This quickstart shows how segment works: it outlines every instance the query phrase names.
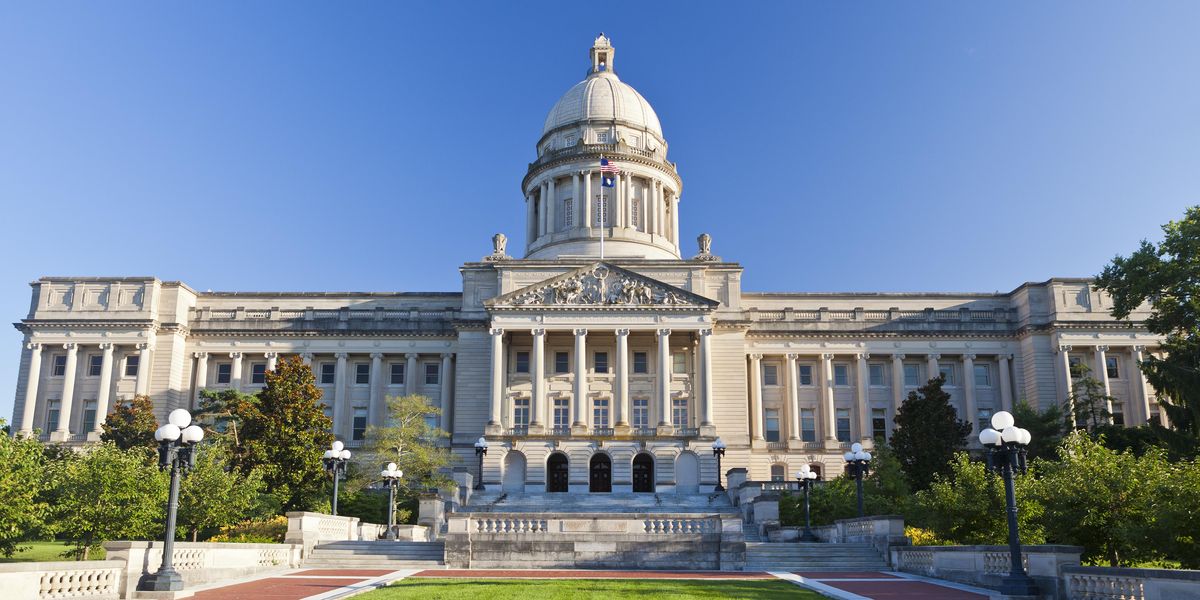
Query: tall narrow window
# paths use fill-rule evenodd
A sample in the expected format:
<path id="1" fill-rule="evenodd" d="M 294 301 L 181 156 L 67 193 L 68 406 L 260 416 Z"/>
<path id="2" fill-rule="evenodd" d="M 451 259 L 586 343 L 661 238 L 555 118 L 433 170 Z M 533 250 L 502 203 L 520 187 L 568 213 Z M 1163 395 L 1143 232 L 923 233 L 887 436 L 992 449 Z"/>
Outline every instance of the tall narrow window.
<path id="1" fill-rule="evenodd" d="M 837 437 L 838 441 L 842 442 L 846 442 L 850 441 L 851 433 L 850 409 L 836 409 L 836 415 Z"/>
<path id="2" fill-rule="evenodd" d="M 920 365 L 914 364 L 903 364 L 904 385 L 910 387 L 918 387 L 921 385 L 920 380 Z"/>
<path id="3" fill-rule="evenodd" d="M 993 410 L 989 408 L 979 408 L 977 411 L 977 419 L 978 431 L 982 431 L 991 427 L 991 418 L 993 414 Z"/>
<path id="4" fill-rule="evenodd" d="M 59 424 L 61 411 L 61 405 L 59 400 L 50 400 L 47 405 L 46 422 L 46 432 L 52 432 L 57 430 Z"/>
<path id="5" fill-rule="evenodd" d="M 232 364 L 228 363 L 222 363 L 217 365 L 217 379 L 216 383 L 221 384 L 231 384 Z"/>
<path id="6" fill-rule="evenodd" d="M 847 365 L 841 364 L 833 366 L 834 374 L 834 386 L 849 386 L 848 369 Z"/>
<path id="7" fill-rule="evenodd" d="M 649 398 L 634 398 L 633 403 L 632 414 L 633 428 L 638 429 L 650 428 Z"/>
<path id="8" fill-rule="evenodd" d="M 887 426 L 886 409 L 878 408 L 872 410 L 872 431 L 873 437 L 878 444 L 882 444 L 886 442 Z"/>
<path id="9" fill-rule="evenodd" d="M 801 432 L 801 439 L 805 442 L 816 442 L 816 435 L 815 424 L 816 422 L 814 409 L 810 408 L 803 408 L 800 410 Z"/>
<path id="10" fill-rule="evenodd" d="M 94 430 L 96 426 L 97 412 L 97 400 L 88 400 L 84 402 L 83 423 L 83 432 L 89 432 Z"/>
<path id="11" fill-rule="evenodd" d="M 641 200 L 636 198 L 631 201 L 631 212 L 630 216 L 632 224 L 635 229 L 641 229 Z"/>
<path id="12" fill-rule="evenodd" d="M 355 385 L 370 385 L 370 365 L 367 363 L 357 363 L 354 365 L 355 369 Z"/>
<path id="13" fill-rule="evenodd" d="M 530 373 L 530 359 L 529 352 L 525 351 L 518 351 L 516 354 L 516 360 L 515 371 L 518 373 Z"/>
<path id="14" fill-rule="evenodd" d="M 799 384 L 803 386 L 809 386 L 813 385 L 813 369 L 812 365 L 804 364 L 798 365 L 799 375 Z"/>
<path id="15" fill-rule="evenodd" d="M 956 385 L 955 378 L 955 369 L 953 364 L 939 364 L 939 372 L 945 379 L 945 385 L 951 386 Z"/>
<path id="16" fill-rule="evenodd" d="M 672 423 L 677 428 L 688 428 L 690 423 L 688 412 L 688 398 L 672 398 Z"/>
<path id="17" fill-rule="evenodd" d="M 780 441 L 780 409 L 766 409 L 764 421 L 764 437 L 767 442 L 776 442 Z"/>
<path id="18" fill-rule="evenodd" d="M 598 398 L 594 401 L 593 408 L 593 426 L 598 429 L 607 429 L 610 427 L 609 420 L 609 400 L 606 398 Z"/>
<path id="19" fill-rule="evenodd" d="M 336 365 L 333 363 L 322 363 L 320 366 L 320 384 L 334 384 L 336 381 Z"/>
<path id="20" fill-rule="evenodd" d="M 569 356 L 567 352 L 555 352 L 555 374 L 564 374 L 570 372 L 569 361 Z"/>
<path id="21" fill-rule="evenodd" d="M 1109 379 L 1116 379 L 1120 378 L 1119 360 L 1118 357 L 1112 356 L 1105 357 L 1106 372 Z"/>
<path id="22" fill-rule="evenodd" d="M 1117 402 L 1113 402 L 1112 415 L 1113 424 L 1119 426 L 1125 426 L 1123 403 Z"/>
<path id="23" fill-rule="evenodd" d="M 97 377 L 101 375 L 103 356 L 101 355 L 93 355 L 88 357 L 88 365 L 87 376 L 92 377 Z"/>
<path id="24" fill-rule="evenodd" d="M 773 386 L 778 385 L 778 377 L 777 366 L 772 364 L 762 364 L 762 377 L 763 385 L 768 386 Z"/>
<path id="25" fill-rule="evenodd" d="M 594 355 L 594 373 L 609 373 L 608 356 L 607 352 L 596 352 Z"/>
<path id="26" fill-rule="evenodd" d="M 569 398 L 554 398 L 553 427 L 560 433 L 565 430 L 569 430 L 570 425 L 569 418 Z"/>
<path id="27" fill-rule="evenodd" d="M 438 385 L 440 382 L 440 364 L 433 362 L 425 363 L 424 367 L 425 383 L 427 385 Z"/>
<path id="28" fill-rule="evenodd" d="M 125 377 L 137 377 L 140 365 L 140 355 L 131 355 L 126 357 L 125 362 L 125 371 L 124 373 Z"/>
<path id="29" fill-rule="evenodd" d="M 561 229 L 569 229 L 574 227 L 574 208 L 575 200 L 572 198 L 568 198 L 563 201 L 562 219 Z"/>
<path id="30" fill-rule="evenodd" d="M 608 213 L 608 207 L 612 191 L 604 191 L 602 200 L 599 193 L 594 204 L 593 217 L 593 222 L 600 227 L 605 227 L 611 225 Z"/>
<path id="31" fill-rule="evenodd" d="M 989 365 L 985 364 L 977 364 L 973 366 L 975 382 L 976 387 L 990 387 L 991 383 L 990 370 Z"/>
<path id="32" fill-rule="evenodd" d="M 530 421 L 530 398 L 516 398 L 513 403 L 513 423 L 514 427 L 527 427 Z"/>
<path id="33" fill-rule="evenodd" d="M 869 364 L 869 386 L 884 386 L 885 376 L 884 365 L 880 364 Z"/>
<path id="34" fill-rule="evenodd" d="M 682 352 L 672 353 L 672 372 L 675 374 L 686 374 L 687 371 L 686 366 L 686 354 Z"/>
<path id="35" fill-rule="evenodd" d="M 255 363 L 251 365 L 251 384 L 265 384 L 266 363 Z"/>
<path id="36" fill-rule="evenodd" d="M 352 426 L 352 440 L 363 440 L 365 437 L 365 433 L 367 426 L 368 410 L 365 408 L 354 408 Z"/>
<path id="37" fill-rule="evenodd" d="M 771 466 L 771 482 L 781 482 L 786 481 L 787 475 L 785 465 L 779 464 L 775 464 Z"/>
<path id="38" fill-rule="evenodd" d="M 54 377 L 62 377 L 65 375 L 66 355 L 54 355 L 52 361 L 52 366 L 51 375 Z"/>
<path id="39" fill-rule="evenodd" d="M 403 385 L 405 382 L 405 369 L 406 365 L 403 363 L 392 363 L 390 366 L 390 385 Z"/>
<path id="40" fill-rule="evenodd" d="M 633 373 L 638 374 L 644 374 L 648 373 L 648 354 L 645 352 L 633 352 Z"/>

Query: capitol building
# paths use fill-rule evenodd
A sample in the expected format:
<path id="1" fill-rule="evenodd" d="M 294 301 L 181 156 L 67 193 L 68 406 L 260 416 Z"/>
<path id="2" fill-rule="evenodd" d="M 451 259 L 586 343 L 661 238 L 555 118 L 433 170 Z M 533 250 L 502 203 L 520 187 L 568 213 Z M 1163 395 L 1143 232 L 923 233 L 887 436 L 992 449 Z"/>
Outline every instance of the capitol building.
<path id="1" fill-rule="evenodd" d="M 706 493 L 721 481 L 711 445 L 718 436 L 728 447 L 721 469 L 744 468 L 752 480 L 786 479 L 805 463 L 828 477 L 843 471 L 842 453 L 855 441 L 870 447 L 891 437 L 895 413 L 907 394 L 941 373 L 958 414 L 978 432 L 995 412 L 1023 401 L 1042 408 L 1063 404 L 1072 389 L 1072 365 L 1086 365 L 1114 398 L 1113 419 L 1128 426 L 1165 418 L 1136 364 L 1161 342 L 1137 322 L 1118 322 L 1110 316 L 1110 300 L 1086 279 L 1062 278 L 1024 284 L 1006 293 L 815 293 L 743 291 L 741 265 L 728 259 L 739 249 L 722 247 L 704 233 L 680 231 L 679 211 L 686 209 L 683 182 L 657 114 L 647 100 L 617 75 L 614 45 L 602 34 L 589 49 L 590 73 L 554 103 L 536 140 L 536 156 L 521 181 L 525 219 L 524 248 L 510 247 L 504 234 L 494 236 L 490 254 L 461 266 L 462 290 L 434 292 L 200 292 L 182 282 L 146 277 L 44 277 L 32 283 L 31 311 L 15 326 L 24 334 L 13 421 L 13 432 L 40 432 L 45 440 L 77 445 L 98 441 L 104 418 L 118 400 L 148 393 L 161 421 L 172 408 L 195 408 L 201 390 L 257 391 L 280 358 L 297 355 L 313 368 L 337 436 L 352 448 L 362 443 L 367 425 L 384 423 L 387 395 L 423 394 L 442 410 L 436 419 L 463 465 L 475 470 L 474 442 L 484 435 L 490 444 L 481 475 L 489 491 Z"/>

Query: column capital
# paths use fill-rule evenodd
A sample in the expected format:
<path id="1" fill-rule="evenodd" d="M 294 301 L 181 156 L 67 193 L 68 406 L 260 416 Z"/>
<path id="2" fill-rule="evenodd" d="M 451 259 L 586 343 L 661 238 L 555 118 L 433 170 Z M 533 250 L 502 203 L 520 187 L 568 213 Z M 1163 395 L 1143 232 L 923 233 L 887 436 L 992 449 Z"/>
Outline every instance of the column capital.
<path id="1" fill-rule="evenodd" d="M 43 348 L 43 344 L 36 342 L 29 342 L 24 346 L 28 349 L 36 352 L 40 352 Z"/>
<path id="2" fill-rule="evenodd" d="M 338 352 L 334 354 L 335 358 L 339 360 L 346 360 L 348 357 L 348 353 L 344 352 Z"/>
<path id="3" fill-rule="evenodd" d="M 404 357 L 408 360 L 415 360 L 419 357 L 419 353 L 406 353 Z"/>
<path id="4" fill-rule="evenodd" d="M 820 355 L 823 360 L 831 360 L 833 359 L 835 355 L 831 353 L 824 353 Z"/>
<path id="5" fill-rule="evenodd" d="M 1007 361 L 1013 359 L 1014 355 L 1010 353 L 1003 353 L 995 355 L 998 360 Z"/>
<path id="6" fill-rule="evenodd" d="M 576 337 L 583 337 L 587 335 L 588 334 L 588 330 L 583 328 L 578 328 L 580 329 L 574 329 L 573 332 Z"/>
<path id="7" fill-rule="evenodd" d="M 76 352 L 78 349 L 78 344 L 73 342 L 63 343 L 63 348 L 71 352 Z"/>
<path id="8" fill-rule="evenodd" d="M 1146 351 L 1146 346 L 1144 345 L 1136 345 L 1132 346 L 1132 351 L 1141 353 Z"/>
<path id="9" fill-rule="evenodd" d="M 1097 352 L 1106 352 L 1110 349 L 1108 345 L 1098 345 L 1094 347 Z"/>
<path id="10" fill-rule="evenodd" d="M 278 352 L 271 351 L 269 352 L 264 352 L 263 356 L 267 359 L 271 359 L 278 358 Z"/>
<path id="11" fill-rule="evenodd" d="M 243 357 L 243 353 L 239 351 L 234 351 L 229 353 L 229 357 L 235 359 L 240 359 Z"/>
<path id="12" fill-rule="evenodd" d="M 906 358 L 906 354 L 902 353 L 893 353 L 892 356 L 893 360 L 903 360 Z"/>
<path id="13" fill-rule="evenodd" d="M 301 359 L 310 361 L 312 360 L 314 356 L 312 352 L 304 352 L 300 354 Z"/>
<path id="14" fill-rule="evenodd" d="M 799 356 L 795 353 L 787 353 L 789 354 L 785 354 L 785 357 L 788 362 L 795 362 Z"/>
<path id="15" fill-rule="evenodd" d="M 1060 345 L 1058 348 L 1058 352 L 1063 353 L 1069 352 L 1073 349 L 1071 345 Z"/>
<path id="16" fill-rule="evenodd" d="M 380 360 L 384 358 L 384 354 L 381 352 L 375 352 L 370 354 L 370 358 L 373 360 Z"/>
<path id="17" fill-rule="evenodd" d="M 662 337 L 670 336 L 673 330 L 666 328 L 662 328 L 657 330 L 657 336 Z"/>
<path id="18" fill-rule="evenodd" d="M 749 355 L 749 356 L 752 361 L 759 361 L 763 358 L 763 354 L 759 353 L 753 353 Z"/>
<path id="19" fill-rule="evenodd" d="M 543 328 L 539 328 L 535 329 L 532 329 L 530 334 L 536 337 L 539 336 L 544 336 L 546 332 L 547 331 Z"/>
<path id="20" fill-rule="evenodd" d="M 713 329 L 709 328 L 704 328 L 706 329 L 700 329 L 699 331 L 699 335 L 704 336 L 711 336 L 713 333 Z"/>
<path id="21" fill-rule="evenodd" d="M 964 354 L 963 357 L 964 360 L 968 360 L 973 361 L 977 358 L 975 354 Z"/>
<path id="22" fill-rule="evenodd" d="M 938 353 L 928 353 L 927 355 L 927 359 L 938 360 L 940 360 L 942 354 Z"/>
<path id="23" fill-rule="evenodd" d="M 862 360 L 866 360 L 870 358 L 871 354 L 868 352 L 862 352 L 856 354 L 856 359 L 861 361 Z"/>
<path id="24" fill-rule="evenodd" d="M 110 342 L 103 342 L 98 345 L 100 349 L 107 353 L 111 353 L 114 348 L 114 344 Z"/>
<path id="25" fill-rule="evenodd" d="M 504 335 L 504 329 L 500 328 L 491 328 L 488 333 L 493 336 L 500 336 Z"/>
<path id="26" fill-rule="evenodd" d="M 616 331 L 615 329 L 615 334 L 620 337 L 625 337 L 629 335 L 631 330 L 627 329 L 617 329 Z"/>
<path id="27" fill-rule="evenodd" d="M 441 358 L 444 359 L 451 359 L 453 358 L 454 354 L 449 352 L 447 352 L 441 354 Z"/>
<path id="28" fill-rule="evenodd" d="M 207 359 L 209 354 L 208 352 L 193 352 L 193 357 L 199 359 Z"/>

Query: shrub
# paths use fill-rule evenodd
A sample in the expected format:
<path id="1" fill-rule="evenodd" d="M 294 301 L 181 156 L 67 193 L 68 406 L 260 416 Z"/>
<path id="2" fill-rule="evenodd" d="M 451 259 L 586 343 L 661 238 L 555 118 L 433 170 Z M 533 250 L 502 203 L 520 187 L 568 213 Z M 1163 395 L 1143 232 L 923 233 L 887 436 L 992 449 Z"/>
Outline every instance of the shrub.
<path id="1" fill-rule="evenodd" d="M 207 541 L 213 542 L 236 543 L 283 543 L 287 530 L 288 520 L 286 516 L 278 515 L 266 520 L 254 520 L 246 521 L 230 526 L 221 527 L 221 532 Z"/>

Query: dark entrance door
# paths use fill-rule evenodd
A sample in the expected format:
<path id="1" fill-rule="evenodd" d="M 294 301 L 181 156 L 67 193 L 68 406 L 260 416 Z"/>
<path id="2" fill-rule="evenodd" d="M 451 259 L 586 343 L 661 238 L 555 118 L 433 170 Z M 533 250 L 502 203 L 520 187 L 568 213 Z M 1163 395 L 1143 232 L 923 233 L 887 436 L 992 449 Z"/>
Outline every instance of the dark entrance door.
<path id="1" fill-rule="evenodd" d="M 655 491 L 653 458 L 649 454 L 641 453 L 634 458 L 632 465 L 632 482 L 633 492 L 638 493 L 652 493 Z"/>
<path id="2" fill-rule="evenodd" d="M 547 462 L 547 470 L 546 491 L 554 493 L 564 493 L 568 492 L 568 459 L 563 453 L 554 453 L 549 458 Z"/>
<path id="3" fill-rule="evenodd" d="M 591 458 L 590 467 L 589 491 L 594 493 L 599 492 L 606 493 L 611 491 L 611 459 L 605 454 L 596 454 Z"/>

